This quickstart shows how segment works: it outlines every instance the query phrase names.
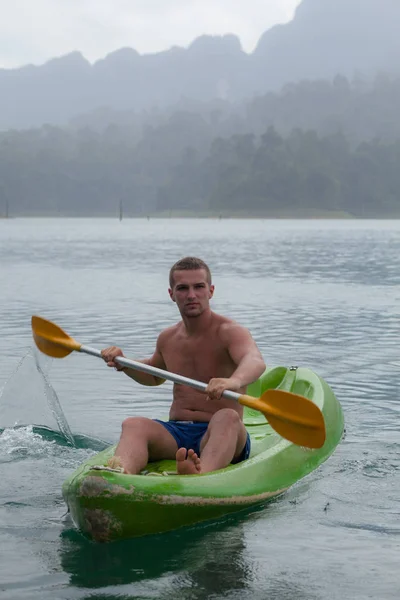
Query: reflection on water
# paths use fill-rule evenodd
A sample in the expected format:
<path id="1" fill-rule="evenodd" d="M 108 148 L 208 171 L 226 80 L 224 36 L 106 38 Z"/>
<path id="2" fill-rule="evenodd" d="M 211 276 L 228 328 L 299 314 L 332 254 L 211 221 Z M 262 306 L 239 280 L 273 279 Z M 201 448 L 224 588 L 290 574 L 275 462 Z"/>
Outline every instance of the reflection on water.
<path id="1" fill-rule="evenodd" d="M 63 531 L 60 549 L 62 566 L 71 576 L 71 584 L 88 588 L 98 588 L 128 584 L 147 580 L 167 578 L 163 584 L 163 597 L 167 598 L 174 593 L 174 579 L 181 578 L 183 573 L 189 587 L 199 587 L 210 592 L 232 586 L 238 589 L 245 586 L 248 575 L 244 553 L 243 525 L 231 527 L 220 523 L 209 526 L 200 526 L 160 536 L 151 536 L 134 540 L 107 544 L 93 544 L 72 530 Z M 228 570 L 215 569 L 215 566 L 224 555 L 232 567 Z"/>
<path id="2" fill-rule="evenodd" d="M 71 577 L 70 584 L 80 588 L 96 589 L 98 593 L 106 593 L 109 598 L 121 598 L 120 594 L 133 594 L 145 598 L 152 597 L 150 582 L 157 583 L 157 590 L 162 590 L 162 599 L 181 598 L 199 600 L 215 597 L 246 598 L 257 596 L 257 585 L 260 579 L 264 582 L 270 570 L 267 557 L 263 564 L 257 564 L 249 551 L 245 530 L 245 525 L 257 519 L 257 512 L 253 510 L 231 516 L 224 521 L 169 533 L 162 536 L 154 536 L 104 545 L 91 543 L 72 530 L 65 530 L 61 537 L 60 554 L 62 567 Z M 305 600 L 314 597 L 313 593 L 298 580 L 295 584 L 283 574 L 280 579 L 273 573 L 265 591 L 269 597 L 283 600 L 295 597 L 299 600 Z"/>
<path id="3" fill-rule="evenodd" d="M 289 600 L 398 599 L 399 499 L 399 378 L 400 222 L 144 220 L 34 220 L 0 221 L 0 255 L 7 257 L 0 268 L 0 323 L 0 382 L 7 382 L 0 401 L 0 543 L 4 551 L 0 567 L 0 579 L 8 598 L 139 598 Z M 275 502 L 218 523 L 131 542 L 98 546 L 82 538 L 73 528 L 61 497 L 61 483 L 81 462 L 119 437 L 121 421 L 128 415 L 166 416 L 172 392 L 169 382 L 157 388 L 140 387 L 96 358 L 74 354 L 41 366 L 62 407 L 61 422 L 47 401 L 43 381 L 32 357 L 30 316 L 37 313 L 58 323 L 81 343 L 101 348 L 112 343 L 122 346 L 128 356 L 139 359 L 151 355 L 159 331 L 177 320 L 176 308 L 167 294 L 169 268 L 181 255 L 199 255 L 211 264 L 216 286 L 213 309 L 231 316 L 249 327 L 269 365 L 305 365 L 324 376 L 339 397 L 345 412 L 347 435 L 335 454 L 320 469 Z M 70 427 L 75 447 L 66 442 L 65 423 Z M 9 378 L 21 360 L 29 351 L 16 376 Z"/>

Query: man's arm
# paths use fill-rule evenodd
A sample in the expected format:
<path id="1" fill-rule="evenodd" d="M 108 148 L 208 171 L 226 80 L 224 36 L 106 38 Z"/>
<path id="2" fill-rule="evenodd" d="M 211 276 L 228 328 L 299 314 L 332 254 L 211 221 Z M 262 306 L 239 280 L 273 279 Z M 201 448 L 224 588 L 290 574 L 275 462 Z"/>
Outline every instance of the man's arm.
<path id="1" fill-rule="evenodd" d="M 114 359 L 119 356 L 124 357 L 123 351 L 119 348 L 114 346 L 101 351 L 102 355 L 108 366 L 116 368 L 118 371 L 122 371 L 132 379 L 142 385 L 149 386 L 156 386 L 164 383 L 165 379 L 149 374 L 141 372 L 131 368 L 122 366 L 115 362 Z M 149 359 L 145 359 L 137 361 L 160 369 L 166 370 L 166 366 L 164 362 L 160 348 L 160 336 L 159 336 L 153 356 Z"/>
<path id="2" fill-rule="evenodd" d="M 235 370 L 229 378 L 214 378 L 209 383 L 207 391 L 209 397 L 213 399 L 219 399 L 225 390 L 235 391 L 239 392 L 258 379 L 266 369 L 266 365 L 260 352 L 256 344 L 249 331 L 245 328 L 237 324 L 232 324 L 225 328 L 222 334 L 223 338 L 226 342 L 229 355 L 236 366 Z"/>
<path id="3" fill-rule="evenodd" d="M 230 329 L 228 351 L 233 361 L 238 366 L 230 378 L 236 380 L 240 383 L 240 388 L 245 387 L 259 378 L 266 369 L 266 365 L 260 352 L 256 344 L 249 331 L 243 327 L 235 324 Z"/>

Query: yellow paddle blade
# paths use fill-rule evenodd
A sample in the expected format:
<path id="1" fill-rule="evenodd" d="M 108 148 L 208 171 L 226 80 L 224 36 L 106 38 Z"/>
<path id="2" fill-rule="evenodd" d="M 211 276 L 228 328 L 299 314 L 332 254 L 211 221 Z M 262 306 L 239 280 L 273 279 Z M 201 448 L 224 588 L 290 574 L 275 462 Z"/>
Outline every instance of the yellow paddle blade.
<path id="1" fill-rule="evenodd" d="M 37 347 L 42 353 L 55 358 L 63 358 L 68 355 L 73 351 L 79 351 L 82 346 L 67 334 L 58 326 L 50 321 L 49 321 L 38 316 L 32 316 L 32 327 L 33 337 Z"/>
<path id="2" fill-rule="evenodd" d="M 312 401 L 300 395 L 281 390 L 275 390 L 271 389 L 264 392 L 260 398 L 255 398 L 245 395 L 239 398 L 240 403 L 263 413 L 274 430 L 282 436 L 297 445 L 312 448 L 320 448 L 324 445 L 326 437 L 325 422 L 321 411 Z"/>

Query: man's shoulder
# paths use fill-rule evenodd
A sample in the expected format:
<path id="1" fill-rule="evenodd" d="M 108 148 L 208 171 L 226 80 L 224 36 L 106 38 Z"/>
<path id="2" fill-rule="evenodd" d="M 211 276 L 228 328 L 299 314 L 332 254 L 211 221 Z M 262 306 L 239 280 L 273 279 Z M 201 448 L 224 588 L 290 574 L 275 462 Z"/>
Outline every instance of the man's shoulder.
<path id="1" fill-rule="evenodd" d="M 218 329 L 218 333 L 221 338 L 230 338 L 235 335 L 236 335 L 240 332 L 248 332 L 248 329 L 233 319 L 220 315 L 215 314 L 217 327 Z"/>
<path id="2" fill-rule="evenodd" d="M 160 332 L 159 336 L 158 337 L 158 341 L 161 342 L 168 340 L 172 337 L 178 333 L 181 326 L 181 323 L 177 323 L 168 327 Z"/>

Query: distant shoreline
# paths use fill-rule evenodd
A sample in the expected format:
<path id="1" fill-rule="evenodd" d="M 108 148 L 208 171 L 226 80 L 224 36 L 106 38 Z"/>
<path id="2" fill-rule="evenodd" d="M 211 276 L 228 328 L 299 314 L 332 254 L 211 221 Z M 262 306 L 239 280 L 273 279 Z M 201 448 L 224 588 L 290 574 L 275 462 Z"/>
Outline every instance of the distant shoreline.
<path id="1" fill-rule="evenodd" d="M 0 220 L 4 221 L 8 220 L 32 218 L 71 219 L 107 219 L 118 220 L 184 219 L 241 220 L 333 220 L 395 220 L 400 219 L 400 213 L 376 215 L 355 215 L 341 211 L 299 211 L 251 213 L 244 211 L 229 212 L 193 211 L 162 211 L 146 214 L 126 214 L 120 219 L 119 215 L 105 214 L 93 214 L 89 215 L 44 213 L 42 214 L 24 214 L 14 215 L 7 217 L 0 215 Z"/>

